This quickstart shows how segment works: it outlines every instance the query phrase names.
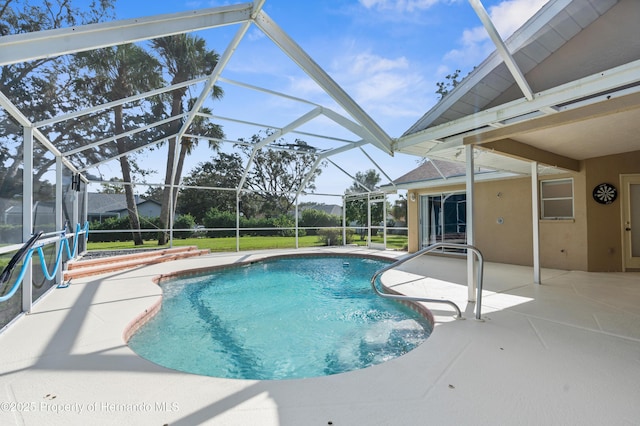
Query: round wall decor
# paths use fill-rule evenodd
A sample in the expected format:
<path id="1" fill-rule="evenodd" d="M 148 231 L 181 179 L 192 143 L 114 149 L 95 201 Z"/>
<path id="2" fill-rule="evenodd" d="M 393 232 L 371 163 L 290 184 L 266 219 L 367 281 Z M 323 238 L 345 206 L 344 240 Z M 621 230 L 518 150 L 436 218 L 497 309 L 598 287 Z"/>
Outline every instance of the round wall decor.
<path id="1" fill-rule="evenodd" d="M 596 202 L 603 204 L 610 204 L 614 202 L 617 197 L 617 191 L 616 187 L 611 184 L 607 183 L 601 183 L 594 188 L 593 193 L 593 197 Z"/>

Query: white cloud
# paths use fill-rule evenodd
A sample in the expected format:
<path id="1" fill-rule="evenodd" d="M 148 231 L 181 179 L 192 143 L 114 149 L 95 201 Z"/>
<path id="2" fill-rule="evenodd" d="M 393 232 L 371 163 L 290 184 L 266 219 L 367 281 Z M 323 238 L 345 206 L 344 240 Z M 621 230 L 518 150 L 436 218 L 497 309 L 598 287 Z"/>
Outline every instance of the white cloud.
<path id="1" fill-rule="evenodd" d="M 549 0 L 506 0 L 488 9 L 488 13 L 494 25 L 504 40 L 520 27 L 544 5 Z M 452 66 L 464 68 L 476 65 L 486 57 L 495 48 L 483 26 L 480 25 L 475 27 L 465 29 L 460 38 L 460 42 L 461 46 L 446 53 L 444 57 L 444 61 L 456 64 Z"/>
<path id="2" fill-rule="evenodd" d="M 442 2 L 442 0 L 360 0 L 360 2 L 366 9 L 387 10 L 393 10 L 399 12 L 413 12 L 419 10 L 425 10 L 433 6 L 438 3 Z"/>
<path id="3" fill-rule="evenodd" d="M 545 4 L 549 0 L 508 0 L 490 8 L 489 13 L 493 22 L 501 36 L 506 39 L 519 28 Z"/>
<path id="4" fill-rule="evenodd" d="M 247 36 L 250 41 L 254 41 L 263 39 L 267 36 L 260 30 L 255 28 L 247 34 Z"/>
<path id="5" fill-rule="evenodd" d="M 334 59 L 330 73 L 356 102 L 360 105 L 393 136 L 398 136 L 417 117 L 424 113 L 425 105 L 421 102 L 416 102 L 417 99 L 422 100 L 428 97 L 429 88 L 419 70 L 411 64 L 409 60 L 403 56 L 392 58 L 384 57 L 368 51 L 348 53 Z"/>

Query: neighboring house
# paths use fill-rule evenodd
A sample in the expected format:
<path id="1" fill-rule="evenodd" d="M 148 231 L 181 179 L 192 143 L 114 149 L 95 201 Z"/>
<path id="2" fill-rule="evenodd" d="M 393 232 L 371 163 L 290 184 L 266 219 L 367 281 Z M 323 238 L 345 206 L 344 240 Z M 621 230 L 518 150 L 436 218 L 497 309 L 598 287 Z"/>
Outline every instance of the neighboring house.
<path id="1" fill-rule="evenodd" d="M 88 193 L 88 221 L 101 221 L 106 218 L 111 217 L 123 217 L 128 215 L 126 200 L 124 194 L 96 193 Z M 136 194 L 136 204 L 139 217 L 160 217 L 161 204 L 153 200 L 142 198 Z"/>
<path id="2" fill-rule="evenodd" d="M 479 166 L 485 172 L 475 175 L 473 189 L 474 243 L 488 261 L 571 270 L 598 271 L 640 271 L 640 31 L 640 2 L 636 0 L 562 0 L 552 0 L 504 43 L 509 54 L 492 54 L 408 130 L 396 143 L 397 151 L 433 159 L 394 182 L 399 188 L 408 189 L 409 250 L 414 251 L 435 241 L 446 239 L 459 241 L 466 231 L 466 177 L 462 170 L 466 167 L 471 177 Z"/>

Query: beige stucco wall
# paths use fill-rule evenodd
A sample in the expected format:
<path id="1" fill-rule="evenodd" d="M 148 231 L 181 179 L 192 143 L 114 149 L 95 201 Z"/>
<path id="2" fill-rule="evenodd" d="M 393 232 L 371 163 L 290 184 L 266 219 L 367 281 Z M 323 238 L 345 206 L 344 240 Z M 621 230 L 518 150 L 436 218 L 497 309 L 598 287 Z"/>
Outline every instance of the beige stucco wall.
<path id="1" fill-rule="evenodd" d="M 479 248 L 486 261 L 528 265 L 532 264 L 532 241 L 531 208 L 531 185 L 529 179 L 508 179 L 499 181 L 479 182 L 475 184 L 475 246 Z M 409 203 L 408 213 L 409 219 L 409 250 L 413 252 L 419 250 L 419 221 L 419 195 L 464 191 L 464 185 L 457 185 L 416 191 L 416 201 Z"/>
<path id="2" fill-rule="evenodd" d="M 542 267 L 569 270 L 600 271 L 622 271 L 622 249 L 621 196 L 611 205 L 602 205 L 593 200 L 592 191 L 599 184 L 605 182 L 612 183 L 620 190 L 620 175 L 640 173 L 640 152 L 636 152 L 591 159 L 582 162 L 580 172 L 549 176 L 542 176 L 540 180 L 564 178 L 571 177 L 574 181 L 574 220 L 540 220 L 540 259 Z M 477 182 L 475 187 L 476 245 L 482 252 L 487 261 L 524 265 L 532 265 L 533 247 L 531 201 L 531 182 L 529 177 L 485 182 Z M 416 193 L 416 202 L 408 202 L 409 248 L 412 252 L 418 250 L 419 238 L 419 195 L 447 192 L 464 191 L 464 185 L 450 186 L 409 191 Z"/>
<path id="3" fill-rule="evenodd" d="M 574 220 L 540 220 L 540 263 L 542 267 L 567 270 L 588 270 L 587 253 L 588 240 L 587 235 L 586 196 L 584 170 L 582 172 L 542 177 L 538 180 L 543 180 L 567 178 L 573 178 L 574 194 Z"/>
<path id="4" fill-rule="evenodd" d="M 589 223 L 588 236 L 589 243 L 588 253 L 589 271 L 623 271 L 622 258 L 622 211 L 620 174 L 640 174 L 640 151 L 636 152 L 590 159 L 584 162 L 587 176 L 586 183 L 586 188 L 588 200 L 587 219 Z M 612 183 L 618 190 L 618 199 L 609 205 L 596 204 L 591 195 L 593 190 L 599 183 Z"/>

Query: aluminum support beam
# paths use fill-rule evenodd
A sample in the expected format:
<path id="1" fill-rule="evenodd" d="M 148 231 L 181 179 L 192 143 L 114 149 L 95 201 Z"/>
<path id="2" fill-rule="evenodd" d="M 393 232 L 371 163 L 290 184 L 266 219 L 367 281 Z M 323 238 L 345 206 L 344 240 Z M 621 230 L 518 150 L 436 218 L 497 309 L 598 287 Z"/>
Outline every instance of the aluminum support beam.
<path id="1" fill-rule="evenodd" d="M 61 155 L 60 151 L 49 141 L 47 137 L 38 130 L 34 128 L 32 123 L 29 120 L 0 90 L 0 107 L 4 108 L 19 124 L 25 128 L 30 127 L 34 129 L 32 129 L 30 133 L 32 138 L 36 138 L 40 143 L 54 155 L 57 156 Z M 74 172 L 77 172 L 77 168 L 70 162 L 66 159 L 63 160 L 64 165 Z"/>
<path id="2" fill-rule="evenodd" d="M 318 168 L 322 161 L 322 158 L 318 157 L 315 161 L 309 172 L 307 174 L 301 183 L 301 184 L 296 193 L 296 202 L 297 203 L 298 198 L 299 196 L 304 190 L 316 169 Z M 297 208 L 297 204 L 296 204 L 296 208 Z"/>
<path id="3" fill-rule="evenodd" d="M 56 160 L 56 174 L 55 191 L 56 195 L 55 204 L 55 231 L 60 231 L 63 227 L 64 222 L 63 219 L 63 177 L 63 170 L 62 157 L 57 155 Z M 61 265 L 56 272 L 56 284 L 59 284 L 63 282 L 63 267 Z M 63 248 L 63 244 L 61 238 L 55 243 L 56 253 L 57 253 Z"/>
<path id="4" fill-rule="evenodd" d="M 506 45 L 503 41 L 480 0 L 469 0 L 470 4 L 480 19 L 482 23 L 496 47 L 497 50 L 527 100 L 531 101 L 534 97 L 531 89 L 520 69 L 513 58 Z"/>
<path id="5" fill-rule="evenodd" d="M 167 118 L 151 124 L 140 127 L 121 133 L 117 135 L 100 140 L 63 153 L 64 158 L 86 150 L 97 147 L 110 142 L 115 142 L 121 138 L 130 136 L 143 131 L 148 130 L 159 125 L 165 124 L 176 120 L 181 119 L 187 115 L 186 113 Z M 164 136 L 162 139 L 156 141 L 156 143 L 165 140 Z M 114 156 L 110 159 L 116 158 Z M 144 145 L 148 147 L 148 144 Z"/>
<path id="6" fill-rule="evenodd" d="M 53 57 L 117 45 L 158 38 L 183 33 L 240 23 L 250 21 L 253 10 L 253 3 L 242 4 L 160 15 L 73 27 L 41 31 L 34 33 L 20 34 L 4 36 L 0 40 L 0 50 L 2 54 L 0 66 L 39 59 Z"/>
<path id="7" fill-rule="evenodd" d="M 257 152 L 266 145 L 273 142 L 283 135 L 300 126 L 312 120 L 322 113 L 322 108 L 317 107 L 287 125 L 281 129 L 277 130 L 254 145 L 253 149 L 249 158 L 242 177 L 238 185 L 238 191 L 244 186 L 251 166 Z"/>
<path id="8" fill-rule="evenodd" d="M 359 140 L 361 141 L 354 142 L 353 141 L 351 145 L 346 145 L 341 147 L 329 150 L 326 151 L 320 154 L 320 157 L 325 158 L 344 152 L 361 147 L 362 146 L 367 144 L 368 143 L 364 140 Z"/>
<path id="9" fill-rule="evenodd" d="M 250 22 L 245 22 L 238 30 L 218 61 L 205 86 L 198 98 L 192 107 L 187 118 L 183 124 L 176 137 L 174 160 L 170 180 L 170 197 L 173 199 L 180 147 L 180 141 L 182 137 L 199 111 L 204 102 L 209 95 L 222 71 L 229 61 L 237 48 L 240 42 L 250 27 Z M 170 209 L 170 222 L 172 222 L 174 214 L 174 209 Z"/>
<path id="10" fill-rule="evenodd" d="M 385 172 L 383 168 L 379 166 L 375 160 L 361 147 L 359 147 L 360 150 L 369 160 L 377 169 L 377 170 L 381 172 L 394 188 L 396 188 L 396 186 L 391 177 Z"/>
<path id="11" fill-rule="evenodd" d="M 299 66 L 330 96 L 349 114 L 364 127 L 371 138 L 371 142 L 386 153 L 391 154 L 392 139 L 384 131 L 340 86 L 296 43 L 272 20 L 262 11 L 255 17 L 255 24 L 285 53 Z"/>
<path id="12" fill-rule="evenodd" d="M 24 126 L 23 139 L 24 146 L 23 153 L 23 224 L 22 241 L 25 242 L 31 238 L 33 231 L 33 163 L 34 139 L 34 128 L 30 126 Z M 32 272 L 33 261 L 29 258 L 23 279 L 22 288 L 22 311 L 30 314 L 32 306 L 32 281 L 33 277 Z"/>
<path id="13" fill-rule="evenodd" d="M 124 153 L 113 156 L 106 159 L 86 166 L 77 171 L 81 173 L 98 166 L 111 161 L 116 160 L 122 157 L 142 150 L 152 145 L 158 144 L 164 140 L 169 139 L 176 136 L 174 134 L 154 141 L 139 147 L 129 150 Z"/>
<path id="14" fill-rule="evenodd" d="M 45 126 L 100 111 L 108 110 L 114 107 L 139 100 L 144 99 L 181 88 L 193 85 L 206 81 L 208 77 L 202 77 L 168 86 L 132 96 L 85 109 L 58 116 L 35 123 L 35 127 L 39 128 Z M 148 126 L 158 125 L 162 122 L 156 122 Z"/>

